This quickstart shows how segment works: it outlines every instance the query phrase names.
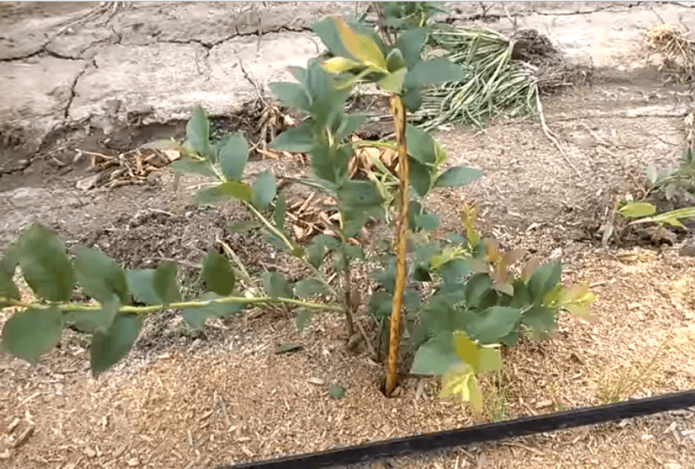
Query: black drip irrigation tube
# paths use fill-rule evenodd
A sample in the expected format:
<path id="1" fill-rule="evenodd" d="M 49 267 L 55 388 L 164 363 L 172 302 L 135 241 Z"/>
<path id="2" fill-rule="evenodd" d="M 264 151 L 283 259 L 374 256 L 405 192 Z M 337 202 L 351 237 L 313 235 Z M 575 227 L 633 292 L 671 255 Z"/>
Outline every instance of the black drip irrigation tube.
<path id="1" fill-rule="evenodd" d="M 691 407 L 695 407 L 695 390 L 688 391 L 594 407 L 583 408 L 540 416 L 521 418 L 509 421 L 475 426 L 459 429 L 395 439 L 315 453 L 293 456 L 285 458 L 218 467 L 218 469 L 315 469 L 369 462 L 392 457 L 424 453 L 476 443 L 491 442 L 511 438 L 621 420 Z"/>

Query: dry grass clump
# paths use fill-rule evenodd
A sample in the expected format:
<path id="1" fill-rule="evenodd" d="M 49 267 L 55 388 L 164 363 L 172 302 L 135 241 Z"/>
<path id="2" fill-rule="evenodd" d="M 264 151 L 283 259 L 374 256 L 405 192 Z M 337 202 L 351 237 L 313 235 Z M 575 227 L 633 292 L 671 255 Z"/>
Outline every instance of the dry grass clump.
<path id="1" fill-rule="evenodd" d="M 661 53 L 664 57 L 664 67 L 667 69 L 692 74 L 695 70 L 695 40 L 689 38 L 690 32 L 685 26 L 668 23 L 664 23 L 646 29 L 644 33 L 644 40 L 648 48 L 654 53 Z"/>

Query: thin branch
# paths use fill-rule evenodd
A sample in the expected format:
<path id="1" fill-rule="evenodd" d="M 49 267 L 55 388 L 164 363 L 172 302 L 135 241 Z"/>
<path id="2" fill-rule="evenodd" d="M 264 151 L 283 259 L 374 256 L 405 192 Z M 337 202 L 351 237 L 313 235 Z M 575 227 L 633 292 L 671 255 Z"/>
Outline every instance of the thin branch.
<path id="1" fill-rule="evenodd" d="M 540 95 L 537 91 L 536 96 L 537 106 L 542 127 L 544 132 L 546 136 L 556 147 L 560 152 L 563 158 L 568 165 L 573 169 L 580 179 L 584 180 L 584 177 L 579 171 L 572 163 L 569 159 L 553 132 L 549 128 L 546 123 L 544 116 L 542 105 L 540 98 Z"/>
<path id="2" fill-rule="evenodd" d="M 254 284 L 254 282 L 243 264 L 241 260 L 228 244 L 222 240 L 218 238 L 216 242 L 221 245 L 227 256 L 231 258 L 236 265 L 244 281 L 250 286 Z"/>
<path id="3" fill-rule="evenodd" d="M 229 296 L 213 300 L 198 300 L 183 302 L 177 302 L 166 305 L 162 304 L 143 306 L 123 306 L 119 308 L 118 313 L 144 314 L 156 312 L 166 308 L 170 309 L 197 308 L 208 306 L 212 303 L 227 304 L 247 304 L 251 305 L 280 304 L 284 304 L 298 306 L 309 309 L 326 310 L 340 312 L 344 310 L 343 306 L 328 304 L 322 304 L 310 302 L 290 298 L 276 297 L 278 298 L 266 297 L 249 298 L 234 296 Z M 44 310 L 56 305 L 62 312 L 91 311 L 97 311 L 101 310 L 101 304 L 65 303 L 29 303 L 5 297 L 0 297 L 0 303 L 10 306 L 26 308 L 37 310 Z"/>

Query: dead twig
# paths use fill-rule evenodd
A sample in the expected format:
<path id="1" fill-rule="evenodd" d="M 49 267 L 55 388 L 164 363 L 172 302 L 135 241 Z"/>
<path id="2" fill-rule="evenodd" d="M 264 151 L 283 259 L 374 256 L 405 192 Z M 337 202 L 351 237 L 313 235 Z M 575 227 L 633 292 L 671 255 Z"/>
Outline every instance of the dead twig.
<path id="1" fill-rule="evenodd" d="M 539 94 L 536 95 L 537 106 L 542 127 L 545 134 L 548 139 L 554 144 L 561 154 L 566 163 L 571 167 L 580 179 L 584 180 L 583 176 L 576 167 L 572 164 L 558 140 L 554 134 L 547 125 L 544 116 L 541 100 Z"/>
<path id="2" fill-rule="evenodd" d="M 258 99 L 262 102 L 264 106 L 267 106 L 268 104 L 264 98 L 261 89 L 257 83 L 250 75 L 244 67 L 243 62 L 241 58 L 239 58 L 239 62 L 240 68 L 245 78 L 254 88 L 256 92 Z"/>

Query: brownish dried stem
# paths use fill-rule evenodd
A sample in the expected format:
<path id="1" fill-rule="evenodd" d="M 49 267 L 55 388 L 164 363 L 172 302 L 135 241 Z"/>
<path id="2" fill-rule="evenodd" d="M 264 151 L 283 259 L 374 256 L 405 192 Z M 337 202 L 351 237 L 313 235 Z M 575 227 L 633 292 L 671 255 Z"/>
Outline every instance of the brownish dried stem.
<path id="1" fill-rule="evenodd" d="M 354 305 L 352 304 L 351 289 L 351 277 L 350 268 L 347 257 L 343 252 L 344 263 L 345 261 L 344 280 L 345 284 L 344 287 L 345 307 L 346 327 L 346 331 L 348 336 L 348 340 L 350 340 L 354 334 L 354 326 L 352 314 L 354 310 Z"/>
<path id="2" fill-rule="evenodd" d="M 397 258 L 396 265 L 395 289 L 389 326 L 389 341 L 385 395 L 389 398 L 397 384 L 397 375 L 402 319 L 402 298 L 405 290 L 406 268 L 406 247 L 408 223 L 409 190 L 408 186 L 409 176 L 409 169 L 406 139 L 406 122 L 405 109 L 400 96 L 395 95 L 390 98 L 390 110 L 393 116 L 398 146 L 398 152 L 400 188 L 400 205 L 396 223 L 396 236 L 394 244 Z"/>

